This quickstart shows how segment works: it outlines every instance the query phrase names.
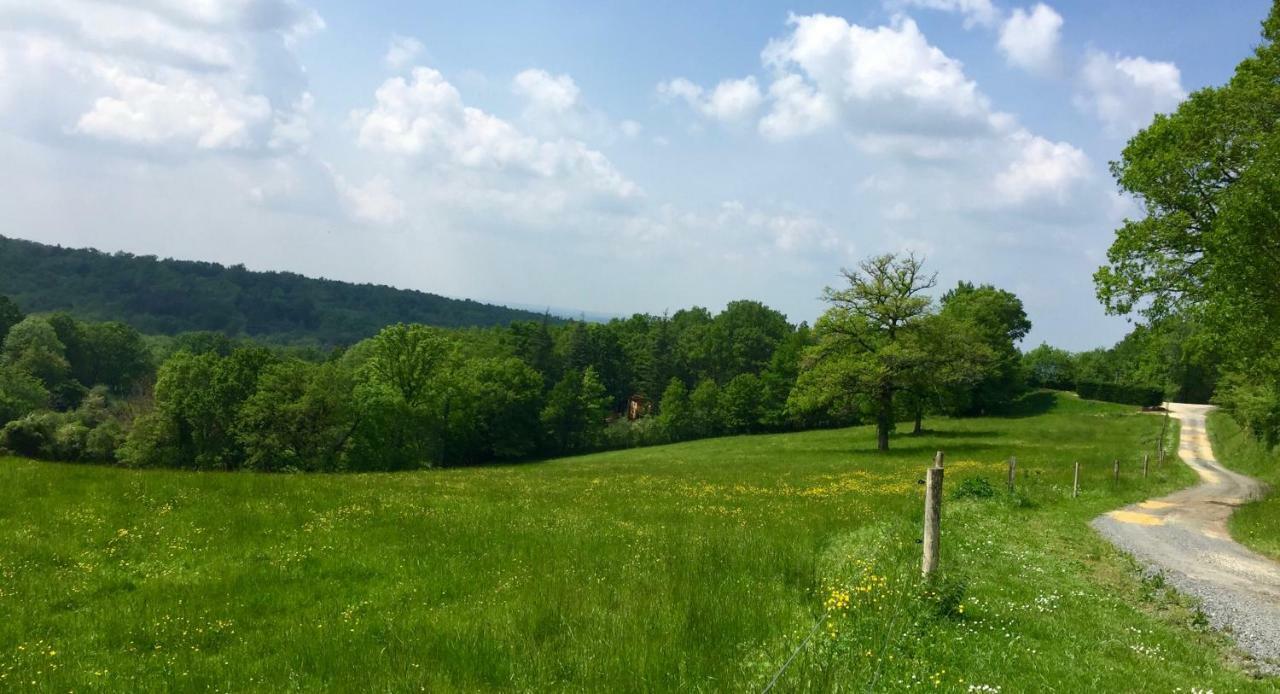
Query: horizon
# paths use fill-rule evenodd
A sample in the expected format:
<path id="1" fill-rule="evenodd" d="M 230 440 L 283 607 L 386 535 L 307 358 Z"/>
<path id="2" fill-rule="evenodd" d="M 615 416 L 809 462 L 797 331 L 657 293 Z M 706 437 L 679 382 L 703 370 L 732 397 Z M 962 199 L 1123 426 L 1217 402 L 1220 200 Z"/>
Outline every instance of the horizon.
<path id="1" fill-rule="evenodd" d="M 863 257 L 885 252 L 919 251 L 940 278 L 935 297 L 960 280 L 992 284 L 1022 297 L 1034 326 L 1023 347 L 1045 342 L 1075 351 L 1112 345 L 1129 329 L 1129 319 L 1105 316 L 1090 282 L 1121 219 L 1141 215 L 1134 202 L 1117 195 L 1106 167 L 1133 133 L 1196 89 L 1224 82 L 1255 43 L 1268 3 L 1256 1 L 1168 10 L 1165 4 L 1006 3 L 917 0 L 745 8 L 735 12 L 645 4 L 610 8 L 405 6 L 394 2 L 357 12 L 338 3 L 249 0 L 219 8 L 124 8 L 70 3 L 0 10 L 0 68 L 12 77 L 0 91 L 0 167 L 10 191 L 0 209 L 18 238 L 401 288 L 513 307 L 539 306 L 594 316 L 649 314 L 752 298 L 809 324 L 819 315 L 821 290 Z"/>

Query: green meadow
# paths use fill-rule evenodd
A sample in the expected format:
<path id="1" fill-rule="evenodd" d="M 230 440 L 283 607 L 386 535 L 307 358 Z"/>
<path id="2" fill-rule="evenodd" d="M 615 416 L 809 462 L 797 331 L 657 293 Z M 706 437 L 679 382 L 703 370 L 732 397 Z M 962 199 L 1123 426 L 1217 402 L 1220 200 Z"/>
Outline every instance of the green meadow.
<path id="1" fill-rule="evenodd" d="M 387 474 L 302 475 L 135 470 L 0 458 L 0 690 L 118 691 L 761 691 L 794 652 L 774 691 L 1246 691 L 1270 686 L 1245 675 L 1223 638 L 1207 630 L 1197 609 L 1102 542 L 1086 524 L 1098 513 L 1194 482 L 1186 467 L 1170 464 L 1141 478 L 1140 456 L 1155 449 L 1162 421 L 1128 407 L 1080 401 L 1071 395 L 1042 392 L 1024 398 L 1020 416 L 927 421 L 924 436 L 896 435 L 891 453 L 876 453 L 873 427 L 725 438 L 514 465 Z M 939 448 L 947 455 L 942 578 L 925 586 L 918 575 L 922 488 L 916 483 Z M 1005 459 L 1018 456 L 1017 490 L 1005 490 Z M 1071 467 L 1084 462 L 1083 494 L 1071 497 Z M 1122 481 L 1111 481 L 1111 459 L 1125 463 Z"/>
<path id="2" fill-rule="evenodd" d="M 1230 469 L 1259 478 L 1273 487 L 1280 484 L 1280 454 L 1247 432 L 1227 413 L 1217 410 L 1208 415 L 1208 430 L 1216 456 L 1221 463 Z M 1237 540 L 1259 552 L 1280 560 L 1280 496 L 1271 494 L 1264 498 L 1245 505 L 1234 512 L 1229 521 L 1230 530 Z"/>

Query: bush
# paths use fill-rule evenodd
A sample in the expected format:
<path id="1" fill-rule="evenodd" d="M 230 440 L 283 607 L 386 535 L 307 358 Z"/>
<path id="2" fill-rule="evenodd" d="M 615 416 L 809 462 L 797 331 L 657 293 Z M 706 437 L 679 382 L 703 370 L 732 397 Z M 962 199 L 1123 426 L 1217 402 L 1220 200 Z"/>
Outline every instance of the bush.
<path id="1" fill-rule="evenodd" d="M 1079 381 L 1076 386 L 1076 391 L 1080 398 L 1148 407 L 1153 407 L 1161 405 L 1165 399 L 1163 389 L 1154 387 L 1089 381 Z"/>
<path id="2" fill-rule="evenodd" d="M 608 425 L 602 432 L 599 446 L 604 449 L 615 449 L 639 447 L 659 444 L 665 442 L 667 435 L 658 417 L 645 417 L 634 421 L 629 421 L 625 419 L 619 419 Z"/>
<path id="3" fill-rule="evenodd" d="M 57 414 L 50 412 L 42 412 L 28 415 L 7 423 L 0 432 L 0 446 L 16 454 L 31 457 L 45 457 L 52 453 L 55 432 L 60 422 Z"/>
<path id="4" fill-rule="evenodd" d="M 963 499 L 967 498 L 980 499 L 992 498 L 995 494 L 995 490 L 992 486 L 985 478 L 979 477 L 968 477 L 962 481 L 952 494 L 953 499 Z"/>

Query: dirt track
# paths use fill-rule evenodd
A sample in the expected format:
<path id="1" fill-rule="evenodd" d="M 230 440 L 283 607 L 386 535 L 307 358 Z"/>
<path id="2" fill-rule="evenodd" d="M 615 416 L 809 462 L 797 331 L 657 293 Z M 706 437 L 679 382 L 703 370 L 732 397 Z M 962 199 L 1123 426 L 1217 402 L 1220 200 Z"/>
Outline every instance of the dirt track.
<path id="1" fill-rule="evenodd" d="M 1199 597 L 1213 627 L 1231 632 L 1240 647 L 1257 659 L 1261 671 L 1280 675 L 1280 564 L 1258 555 L 1232 540 L 1227 529 L 1227 518 L 1237 506 L 1264 493 L 1263 483 L 1223 468 L 1214 457 L 1205 428 L 1205 415 L 1212 407 L 1203 405 L 1169 404 L 1171 413 L 1181 421 L 1180 458 L 1200 475 L 1201 484 L 1158 499 L 1145 501 L 1099 516 L 1092 524 L 1099 532 L 1153 570 L 1160 570 L 1168 581 L 1183 592 Z"/>

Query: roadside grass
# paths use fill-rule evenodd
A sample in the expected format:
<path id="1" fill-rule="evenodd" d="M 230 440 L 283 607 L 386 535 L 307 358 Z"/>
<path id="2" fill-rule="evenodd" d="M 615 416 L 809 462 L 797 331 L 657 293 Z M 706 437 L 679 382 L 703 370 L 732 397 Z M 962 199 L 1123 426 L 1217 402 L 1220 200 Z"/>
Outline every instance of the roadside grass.
<path id="1" fill-rule="evenodd" d="M 1280 484 L 1280 450 L 1268 449 L 1264 444 L 1245 432 L 1229 413 L 1214 409 L 1208 416 L 1207 427 L 1216 458 L 1227 468 L 1257 478 L 1274 487 Z M 1229 531 L 1238 541 L 1261 553 L 1280 560 L 1280 496 L 1270 492 L 1265 498 L 1249 503 L 1236 510 L 1229 519 Z"/>
<path id="2" fill-rule="evenodd" d="M 1026 398 L 1021 416 L 929 421 L 925 436 L 895 436 L 890 454 L 875 453 L 872 428 L 716 439 L 519 465 L 390 474 L 308 476 L 142 471 L 2 459 L 0 467 L 0 690 L 367 691 L 431 690 L 759 691 L 817 623 L 816 633 L 777 681 L 776 691 L 1241 691 L 1268 688 L 1233 665 L 1225 639 L 1205 630 L 1193 607 L 1106 544 L 1086 525 L 1096 514 L 1194 482 L 1186 466 L 1166 465 L 1141 478 L 1141 454 L 1154 451 L 1161 420 L 1126 408 L 1043 391 Z M 917 481 L 937 448 L 947 452 L 942 579 L 924 586 L 918 574 L 922 490 Z M 1004 490 L 1007 456 L 1018 455 L 1018 490 Z M 1070 498 L 1074 460 L 1084 463 L 1081 497 Z M 969 478 L 986 479 L 965 499 L 949 496 Z M 1111 481 L 1111 459 L 1124 461 L 1123 480 Z"/>

